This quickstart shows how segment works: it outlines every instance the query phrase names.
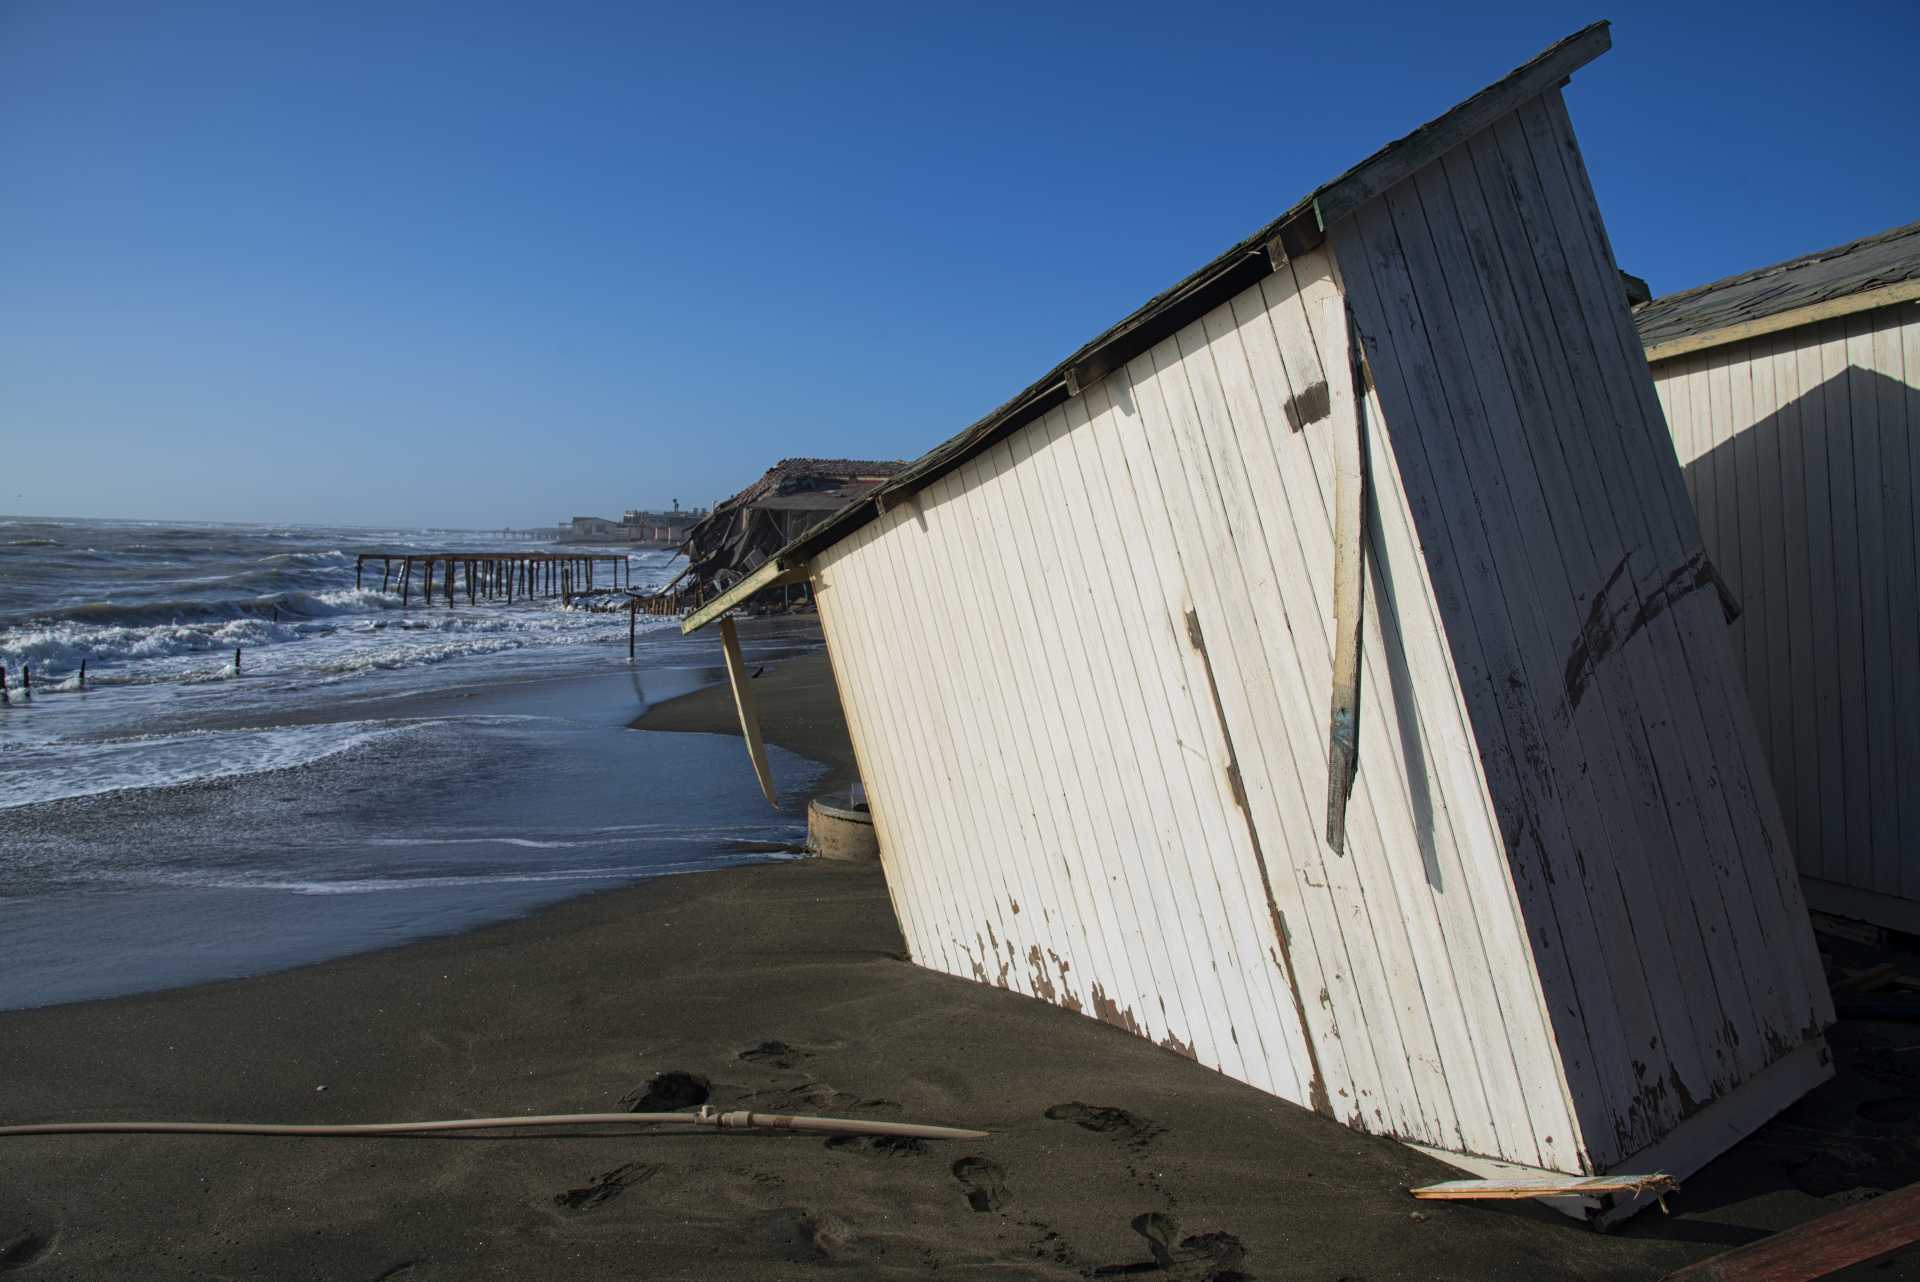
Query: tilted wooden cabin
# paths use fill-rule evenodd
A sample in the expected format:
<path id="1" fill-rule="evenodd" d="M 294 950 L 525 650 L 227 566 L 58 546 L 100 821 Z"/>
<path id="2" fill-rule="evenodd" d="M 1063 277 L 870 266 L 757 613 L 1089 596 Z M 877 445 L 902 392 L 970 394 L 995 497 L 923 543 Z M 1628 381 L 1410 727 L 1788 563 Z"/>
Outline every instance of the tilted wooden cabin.
<path id="1" fill-rule="evenodd" d="M 1558 86 L 1610 43 L 1597 23 L 1364 162 L 1095 340 L 1024 393 L 791 545 L 686 625 L 692 631 L 765 582 L 810 576 L 876 825 L 893 905 L 915 962 L 1080 1010 L 1358 1128 L 1426 1146 L 1472 1171 L 1692 1171 L 1826 1076 L 1829 1005 L 1776 802 L 1727 646 L 1725 618 Z"/>
<path id="2" fill-rule="evenodd" d="M 1920 222 L 1855 242 L 1659 299 L 1637 309 L 1636 318 L 1708 551 L 1743 608 L 1730 636 L 1811 906 L 1903 930 L 1920 932 L 1920 611 Z"/>

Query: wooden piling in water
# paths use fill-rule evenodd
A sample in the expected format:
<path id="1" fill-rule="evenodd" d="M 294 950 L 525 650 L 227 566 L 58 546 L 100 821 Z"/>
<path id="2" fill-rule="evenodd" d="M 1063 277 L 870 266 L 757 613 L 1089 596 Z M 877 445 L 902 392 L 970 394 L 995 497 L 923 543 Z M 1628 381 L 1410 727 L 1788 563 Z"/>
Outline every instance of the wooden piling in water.
<path id="1" fill-rule="evenodd" d="M 11 706 L 11 700 L 7 689 L 6 670 L 4 665 L 0 665 L 0 706 Z"/>

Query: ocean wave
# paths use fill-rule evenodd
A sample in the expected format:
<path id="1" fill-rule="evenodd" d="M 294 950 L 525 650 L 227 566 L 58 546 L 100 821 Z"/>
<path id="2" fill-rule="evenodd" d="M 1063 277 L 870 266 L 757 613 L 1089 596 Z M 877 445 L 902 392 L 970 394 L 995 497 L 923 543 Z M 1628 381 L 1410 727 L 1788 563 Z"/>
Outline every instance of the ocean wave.
<path id="1" fill-rule="evenodd" d="M 635 880 L 751 863 L 799 860 L 805 856 L 775 851 L 742 854 L 717 854 L 699 859 L 604 868 L 581 868 L 483 874 L 400 876 L 331 880 L 285 879 L 229 879 L 210 883 L 217 889 L 277 890 L 309 895 L 348 895 L 412 890 L 465 888 L 487 885 L 544 883 L 603 880 Z"/>
<path id="2" fill-rule="evenodd" d="M 6 546 L 15 547 L 51 547 L 62 546 L 58 540 L 47 538 L 30 538 L 11 539 Z"/>

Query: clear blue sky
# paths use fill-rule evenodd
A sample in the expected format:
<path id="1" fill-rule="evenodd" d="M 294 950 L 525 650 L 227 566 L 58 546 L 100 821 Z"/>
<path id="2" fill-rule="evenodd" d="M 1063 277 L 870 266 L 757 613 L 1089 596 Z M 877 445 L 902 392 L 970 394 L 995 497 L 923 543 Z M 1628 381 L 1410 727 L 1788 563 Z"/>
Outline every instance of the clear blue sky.
<path id="1" fill-rule="evenodd" d="M 1596 17 L 1613 18 L 1615 49 L 1575 77 L 1568 99 L 1622 263 L 1662 293 L 1920 218 L 1914 55 L 1920 44 L 1920 4 L 1510 4 L 1459 15 L 1451 5 L 844 5 L 125 2 L 0 0 L 0 511 L 106 516 L 523 525 L 642 504 L 712 502 L 785 454 L 912 457 L 1019 390 L 1081 342 L 1361 157 Z"/>

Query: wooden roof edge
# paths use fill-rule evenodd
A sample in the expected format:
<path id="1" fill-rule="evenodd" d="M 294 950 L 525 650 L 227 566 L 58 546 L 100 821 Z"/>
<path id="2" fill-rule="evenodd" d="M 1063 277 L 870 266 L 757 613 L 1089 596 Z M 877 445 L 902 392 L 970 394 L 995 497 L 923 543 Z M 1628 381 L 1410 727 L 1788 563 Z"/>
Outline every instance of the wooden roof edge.
<path id="1" fill-rule="evenodd" d="M 1566 82 L 1572 74 L 1611 48 L 1610 24 L 1602 19 L 1579 29 L 1439 116 L 1385 146 L 1315 190 L 1281 215 L 1102 333 L 1017 396 L 915 460 L 895 476 L 788 543 L 780 556 L 795 563 L 807 561 L 874 518 L 1118 369 L 1139 354 L 1264 277 L 1290 257 L 1309 252 L 1323 241 L 1328 229 L 1366 203 L 1512 111 Z"/>
<path id="2" fill-rule="evenodd" d="M 1920 299 L 1920 277 L 1823 300 L 1794 308 L 1647 345 L 1645 349 L 1649 363 L 1654 364 L 1689 354 L 1860 312 Z"/>
<path id="3" fill-rule="evenodd" d="M 781 584 L 795 582 L 804 577 L 807 571 L 807 562 L 803 559 L 795 559 L 783 553 L 769 558 L 742 579 L 688 615 L 682 624 L 683 635 L 689 635 L 715 621 L 762 589 Z"/>

